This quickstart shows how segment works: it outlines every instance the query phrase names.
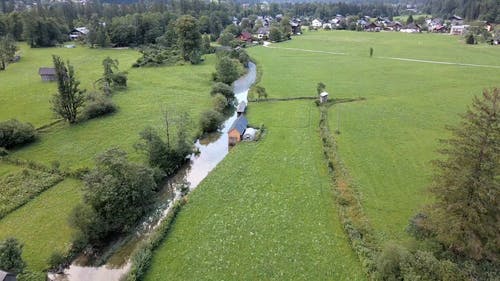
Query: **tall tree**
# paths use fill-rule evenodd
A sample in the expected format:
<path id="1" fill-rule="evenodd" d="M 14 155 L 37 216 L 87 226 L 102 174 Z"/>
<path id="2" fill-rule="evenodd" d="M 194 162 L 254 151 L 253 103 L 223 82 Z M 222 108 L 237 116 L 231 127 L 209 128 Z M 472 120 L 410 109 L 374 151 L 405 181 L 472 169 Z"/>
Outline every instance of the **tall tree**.
<path id="1" fill-rule="evenodd" d="M 186 61 L 190 61 L 191 63 L 195 64 L 199 63 L 200 59 L 201 51 L 201 35 L 196 18 L 189 15 L 185 15 L 177 19 L 175 29 L 176 27 L 177 41 L 178 47 L 181 53 L 181 57 Z"/>
<path id="2" fill-rule="evenodd" d="M 17 46 L 14 41 L 9 37 L 11 36 L 6 36 L 4 37 L 0 37 L 0 70 L 5 70 L 7 63 L 13 59 L 17 50 Z"/>
<path id="3" fill-rule="evenodd" d="M 56 72 L 58 88 L 58 92 L 53 97 L 51 101 L 53 111 L 59 116 L 65 119 L 71 124 L 75 123 L 80 109 L 83 105 L 85 100 L 84 94 L 86 90 L 80 90 L 79 87 L 80 82 L 76 79 L 74 69 L 72 65 L 70 65 L 69 61 L 65 64 L 59 56 L 53 55 L 53 61 Z"/>
<path id="4" fill-rule="evenodd" d="M 23 271 L 25 267 L 25 264 L 21 257 L 23 245 L 18 242 L 16 238 L 8 238 L 5 240 L 0 242 L 0 269 L 6 271 L 17 274 Z"/>
<path id="5" fill-rule="evenodd" d="M 436 239 L 458 255 L 477 260 L 486 259 L 492 261 L 498 261 L 500 238 L 498 231 L 500 227 L 500 129 L 500 89 L 483 90 L 482 98 L 474 98 L 472 107 L 467 110 L 459 127 L 451 128 L 453 137 L 443 142 L 447 145 L 440 152 L 442 160 L 436 161 L 437 173 L 431 186 L 431 192 L 435 195 L 436 201 L 429 208 L 429 228 L 436 234 Z"/>

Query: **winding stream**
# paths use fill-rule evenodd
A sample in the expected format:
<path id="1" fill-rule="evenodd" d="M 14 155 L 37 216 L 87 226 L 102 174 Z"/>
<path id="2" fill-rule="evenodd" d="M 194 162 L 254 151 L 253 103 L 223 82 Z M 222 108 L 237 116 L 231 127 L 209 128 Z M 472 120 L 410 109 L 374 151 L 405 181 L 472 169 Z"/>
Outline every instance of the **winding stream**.
<path id="1" fill-rule="evenodd" d="M 198 185 L 216 166 L 229 152 L 227 132 L 234 121 L 237 117 L 237 113 L 235 113 L 225 121 L 221 130 L 217 133 L 202 139 L 198 139 L 195 144 L 200 153 L 191 155 L 190 162 L 165 184 L 164 191 L 161 195 L 163 202 L 159 206 L 155 214 L 145 220 L 136 232 L 136 235 L 121 245 L 107 261 L 103 266 L 85 266 L 86 260 L 84 256 L 77 258 L 62 274 L 48 273 L 48 279 L 54 281 L 117 281 L 129 271 L 131 266 L 130 255 L 137 246 L 139 242 L 148 236 L 157 227 L 170 211 L 173 202 L 181 198 L 178 186 L 187 184 L 190 190 L 194 190 Z M 238 104 L 242 101 L 247 102 L 247 95 L 249 89 L 255 81 L 256 77 L 256 65 L 250 62 L 248 68 L 248 73 L 240 78 L 232 84 Z"/>

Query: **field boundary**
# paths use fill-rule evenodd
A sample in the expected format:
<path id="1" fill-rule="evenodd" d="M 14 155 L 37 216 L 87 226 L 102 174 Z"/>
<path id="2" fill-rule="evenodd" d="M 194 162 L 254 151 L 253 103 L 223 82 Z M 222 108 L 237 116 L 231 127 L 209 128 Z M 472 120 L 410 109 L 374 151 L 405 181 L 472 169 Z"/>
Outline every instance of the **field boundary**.
<path id="1" fill-rule="evenodd" d="M 325 105 L 320 105 L 320 119 L 319 126 L 323 149 L 324 156 L 327 163 L 333 186 L 340 218 L 341 222 L 350 242 L 351 247 L 357 255 L 361 263 L 363 268 L 370 279 L 373 279 L 376 271 L 376 265 L 375 260 L 378 255 L 379 249 L 375 238 L 374 231 L 366 215 L 363 210 L 359 193 L 352 181 L 347 170 L 338 156 L 337 145 L 334 137 L 331 133 L 328 123 L 328 109 L 336 103 L 357 101 L 355 100 L 342 100 L 338 102 L 332 101 Z M 359 98 L 358 100 L 364 100 L 363 98 Z"/>

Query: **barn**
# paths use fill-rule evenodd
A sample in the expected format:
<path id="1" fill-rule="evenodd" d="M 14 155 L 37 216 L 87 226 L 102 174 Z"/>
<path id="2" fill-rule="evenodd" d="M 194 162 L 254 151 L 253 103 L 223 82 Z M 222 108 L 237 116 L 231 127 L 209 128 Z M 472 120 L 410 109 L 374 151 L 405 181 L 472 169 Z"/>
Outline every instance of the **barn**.
<path id="1" fill-rule="evenodd" d="M 230 128 L 228 132 L 228 139 L 229 145 L 234 145 L 238 142 L 240 142 L 245 131 L 247 127 L 248 123 L 247 119 L 244 117 L 246 116 L 240 115 L 234 122 Z"/>
<path id="2" fill-rule="evenodd" d="M 41 77 L 42 81 L 55 81 L 57 77 L 56 76 L 56 72 L 55 68 L 47 67 L 41 67 L 38 72 Z"/>
<path id="3" fill-rule="evenodd" d="M 239 103 L 237 107 L 237 114 L 240 115 L 244 113 L 246 109 L 246 103 L 243 101 Z"/>

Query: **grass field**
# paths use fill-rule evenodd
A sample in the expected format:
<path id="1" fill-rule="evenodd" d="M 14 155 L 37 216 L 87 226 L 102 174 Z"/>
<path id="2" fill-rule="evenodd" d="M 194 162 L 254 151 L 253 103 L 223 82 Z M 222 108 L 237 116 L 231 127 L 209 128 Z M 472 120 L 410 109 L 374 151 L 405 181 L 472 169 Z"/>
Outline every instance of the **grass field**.
<path id="1" fill-rule="evenodd" d="M 19 45 L 22 58 L 19 62 L 9 65 L 5 71 L 0 71 L 0 79 L 2 86 L 0 90 L 0 120 L 4 120 L 15 118 L 23 122 L 30 122 L 36 127 L 49 123 L 55 118 L 50 108 L 50 99 L 57 90 L 57 83 L 43 82 L 38 73 L 39 67 L 53 67 L 52 58 L 53 54 L 61 56 L 65 61 L 70 59 L 70 63 L 75 67 L 77 78 L 81 83 L 82 88 L 92 89 L 93 82 L 103 74 L 102 60 L 108 56 L 119 61 L 121 69 L 128 70 L 139 55 L 136 51 L 128 50 L 112 50 L 90 49 L 85 47 L 79 46 L 73 49 L 63 48 L 50 48 L 30 49 L 25 43 L 20 43 Z"/>
<path id="2" fill-rule="evenodd" d="M 297 101 L 255 104 L 249 104 L 249 121 L 256 124 L 264 123 L 269 131 L 261 142 L 237 145 L 189 198 L 189 202 L 180 213 L 171 233 L 164 244 L 158 249 L 153 259 L 153 264 L 145 280 L 364 280 L 364 276 L 356 257 L 351 250 L 338 220 L 332 191 L 317 130 L 319 115 L 315 105 L 310 101 Z"/>
<path id="3" fill-rule="evenodd" d="M 330 126 L 334 131 L 339 126 L 341 134 L 337 136 L 340 154 L 362 195 L 363 206 L 380 239 L 405 239 L 404 229 L 410 217 L 424 204 L 430 200 L 428 194 L 424 191 L 430 180 L 432 169 L 428 162 L 437 157 L 438 139 L 449 136 L 443 126 L 455 124 L 458 120 L 457 113 L 464 112 L 473 95 L 481 94 L 482 89 L 500 85 L 500 48 L 484 45 L 464 45 L 458 37 L 429 34 L 420 34 L 340 32 L 309 32 L 288 42 L 271 45 L 278 49 L 255 48 L 250 51 L 261 63 L 264 74 L 262 83 L 271 97 L 286 97 L 314 95 L 316 85 L 320 80 L 327 85 L 327 91 L 334 97 L 367 97 L 366 101 L 338 105 L 332 108 L 330 114 Z M 393 60 L 387 57 L 410 58 L 414 59 L 490 65 L 496 67 L 480 67 L 436 64 Z M 297 49 L 345 53 L 341 55 L 317 53 Z M 370 59 L 368 51 L 370 46 L 376 51 L 374 57 Z"/>
<path id="4" fill-rule="evenodd" d="M 119 108 L 118 112 L 110 116 L 85 122 L 72 126 L 65 124 L 59 124 L 42 135 L 39 141 L 14 153 L 15 157 L 30 159 L 47 164 L 58 160 L 64 169 L 68 167 L 75 168 L 92 165 L 93 157 L 97 154 L 110 147 L 117 146 L 134 154 L 131 158 L 137 160 L 138 156 L 132 146 L 138 139 L 139 132 L 147 126 L 163 128 L 162 109 L 186 111 L 191 115 L 196 126 L 200 112 L 211 107 L 211 98 L 209 91 L 211 86 L 210 73 L 214 71 L 214 56 L 209 56 L 204 64 L 197 66 L 180 66 L 153 68 L 130 69 L 128 87 L 127 91 L 117 92 L 113 98 Z M 98 51 L 81 47 L 74 49 L 56 49 L 26 50 L 27 55 L 34 51 L 36 57 L 44 57 L 51 53 L 61 51 L 62 58 L 71 57 L 78 75 L 87 73 L 81 77 L 82 85 L 86 85 L 85 81 L 94 81 L 102 72 L 101 62 L 103 58 L 116 52 L 115 58 L 121 59 L 121 67 L 126 69 L 138 57 L 137 53 L 129 50 L 108 50 Z M 35 115 L 21 119 L 37 124 L 46 123 L 51 119 L 46 119 L 44 114 L 50 116 L 49 99 L 56 87 L 54 83 L 49 84 L 40 82 L 38 77 L 36 86 L 51 87 L 42 104 L 26 105 L 26 108 L 41 107 L 32 111 L 46 112 Z M 17 93 L 26 91 L 32 87 L 30 83 L 17 85 Z M 6 113 L 2 112 L 6 119 L 16 116 L 12 113 Z M 100 55 L 93 57 L 90 61 L 82 63 L 88 57 L 92 57 L 94 52 Z M 16 65 L 12 65 L 5 73 L 14 72 Z M 34 64 L 27 59 L 19 63 L 30 64 L 32 69 Z M 14 104 L 16 100 L 10 100 L 10 94 L 6 96 L 9 104 Z M 71 56 L 67 53 L 71 51 L 76 52 Z M 23 111 L 18 107 L 18 114 Z M 89 69 L 96 69 L 92 72 L 88 72 Z"/>
<path id="5" fill-rule="evenodd" d="M 10 237 L 14 237 L 21 241 L 24 245 L 23 252 L 23 258 L 27 263 L 29 269 L 37 271 L 44 270 L 47 266 L 47 261 L 51 254 L 56 251 L 67 252 L 73 231 L 68 224 L 68 217 L 72 209 L 81 199 L 81 182 L 68 179 L 58 184 L 34 199 L 27 204 L 6 216 L 0 222 L 0 240 Z"/>

